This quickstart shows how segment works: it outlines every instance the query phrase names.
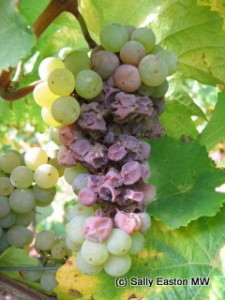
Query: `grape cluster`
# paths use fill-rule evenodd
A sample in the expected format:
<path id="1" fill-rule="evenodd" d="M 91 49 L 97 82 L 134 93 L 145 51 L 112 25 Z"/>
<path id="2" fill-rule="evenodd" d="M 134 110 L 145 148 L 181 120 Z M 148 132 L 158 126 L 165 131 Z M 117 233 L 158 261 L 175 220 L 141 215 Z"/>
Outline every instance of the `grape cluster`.
<path id="1" fill-rule="evenodd" d="M 0 155 L 0 253 L 11 246 L 22 247 L 31 243 L 33 239 L 33 233 L 28 227 L 35 218 L 35 206 L 47 206 L 52 202 L 55 196 L 56 192 L 55 186 L 58 180 L 59 174 L 57 169 L 52 164 L 45 151 L 38 147 L 28 149 L 24 155 L 18 152 L 19 151 L 12 150 Z"/>
<path id="2" fill-rule="evenodd" d="M 164 96 L 169 88 L 167 77 L 171 75 L 176 71 L 178 63 L 176 55 L 171 51 L 166 50 L 156 44 L 156 39 L 152 30 L 146 27 L 138 28 L 111 23 L 103 27 L 100 33 L 100 45 L 93 49 L 89 54 L 80 50 L 65 49 L 60 52 L 58 57 L 48 57 L 43 60 L 39 68 L 39 74 L 42 81 L 34 90 L 34 98 L 37 103 L 42 106 L 42 117 L 47 124 L 55 127 L 53 137 L 59 146 L 58 160 L 68 171 L 66 176 L 78 198 L 78 202 L 67 215 L 66 236 L 66 244 L 73 251 L 78 252 L 76 259 L 76 266 L 82 272 L 88 274 L 96 274 L 104 269 L 106 273 L 112 276 L 121 276 L 127 273 L 131 266 L 131 260 L 130 255 L 137 254 L 144 246 L 144 233 L 149 229 L 151 222 L 150 218 L 146 211 L 147 205 L 154 199 L 156 191 L 154 186 L 146 183 L 151 174 L 148 161 L 151 151 L 150 144 L 145 140 L 159 137 L 165 133 L 159 121 L 159 115 L 164 111 Z"/>

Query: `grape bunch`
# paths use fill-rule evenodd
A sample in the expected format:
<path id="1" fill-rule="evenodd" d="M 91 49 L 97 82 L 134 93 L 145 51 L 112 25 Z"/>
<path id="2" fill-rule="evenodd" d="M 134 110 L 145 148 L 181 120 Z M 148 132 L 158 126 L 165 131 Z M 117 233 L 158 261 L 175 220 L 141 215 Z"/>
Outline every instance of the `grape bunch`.
<path id="1" fill-rule="evenodd" d="M 55 166 L 50 163 L 54 159 L 49 159 L 45 151 L 39 147 L 34 147 L 27 150 L 26 153 L 22 154 L 17 151 L 12 150 L 0 155 L 0 253 L 1 253 L 10 246 L 23 247 L 31 243 L 33 239 L 33 233 L 28 227 L 35 218 L 35 206 L 47 206 L 52 202 L 55 196 L 56 192 L 55 186 L 58 180 L 59 173 Z"/>
<path id="2" fill-rule="evenodd" d="M 155 198 L 156 190 L 154 186 L 146 182 L 150 178 L 151 172 L 148 162 L 151 152 L 151 147 L 148 141 L 163 135 L 164 131 L 159 121 L 159 116 L 164 110 L 164 98 L 169 86 L 167 78 L 176 72 L 178 64 L 177 57 L 173 51 L 166 50 L 156 44 L 156 38 L 152 30 L 146 27 L 136 28 L 130 25 L 124 26 L 113 22 L 103 27 L 100 33 L 100 44 L 89 53 L 81 50 L 75 50 L 67 48 L 61 51 L 57 57 L 49 57 L 44 59 L 39 66 L 39 74 L 42 81 L 36 87 L 34 91 L 34 99 L 42 108 L 42 117 L 45 122 L 54 127 L 51 135 L 59 146 L 58 157 L 59 163 L 65 167 L 67 180 L 72 186 L 74 192 L 77 196 L 79 202 L 67 213 L 66 237 L 65 242 L 72 251 L 78 252 L 75 263 L 77 267 L 81 272 L 92 275 L 104 271 L 111 276 L 122 276 L 128 272 L 132 264 L 131 257 L 141 251 L 144 246 L 144 234 L 151 226 L 150 216 L 146 213 L 147 205 Z"/>

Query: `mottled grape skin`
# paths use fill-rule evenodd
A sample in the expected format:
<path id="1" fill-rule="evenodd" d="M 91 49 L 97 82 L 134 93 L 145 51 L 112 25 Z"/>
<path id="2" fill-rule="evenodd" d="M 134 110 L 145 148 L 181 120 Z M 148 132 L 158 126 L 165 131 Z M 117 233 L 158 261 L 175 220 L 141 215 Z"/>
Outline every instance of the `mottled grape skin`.
<path id="1" fill-rule="evenodd" d="M 138 66 L 141 60 L 145 55 L 146 54 L 144 46 L 141 43 L 137 41 L 127 41 L 123 46 L 120 51 L 120 57 L 121 61 L 125 64 L 130 64 L 136 66 Z"/>
<path id="2" fill-rule="evenodd" d="M 124 64 L 117 68 L 114 74 L 114 78 L 116 86 L 123 91 L 128 92 L 133 92 L 137 90 L 140 87 L 141 83 L 141 78 L 137 68 L 134 66 L 126 64 Z"/>

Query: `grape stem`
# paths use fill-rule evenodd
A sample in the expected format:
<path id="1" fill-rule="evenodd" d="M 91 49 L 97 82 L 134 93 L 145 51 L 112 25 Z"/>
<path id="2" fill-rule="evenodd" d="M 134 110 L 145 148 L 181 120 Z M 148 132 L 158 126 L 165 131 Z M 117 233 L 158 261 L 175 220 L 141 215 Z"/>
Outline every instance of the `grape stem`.
<path id="1" fill-rule="evenodd" d="M 55 300 L 56 298 L 55 296 L 45 295 L 23 284 L 3 276 L 4 275 L 0 275 L 0 291 L 2 292 L 9 293 L 14 296 L 18 299 L 24 299 L 43 300 Z M 1 298 L 1 293 L 0 296 Z"/>
<path id="2" fill-rule="evenodd" d="M 79 23 L 84 37 L 86 41 L 90 48 L 94 48 L 97 44 L 95 42 L 91 37 L 88 30 L 84 19 L 78 9 L 78 0 L 51 0 L 50 2 L 41 14 L 37 19 L 31 26 L 36 36 L 39 37 L 54 20 L 63 12 L 68 12 L 75 16 Z M 27 95 L 32 92 L 37 83 L 32 83 L 31 85 L 18 89 L 20 75 L 22 74 L 23 70 L 22 66 L 22 62 L 20 61 L 17 67 L 14 78 L 19 77 L 15 80 L 10 78 L 15 68 L 11 68 L 7 71 L 3 70 L 0 75 L 0 97 L 8 101 L 13 101 L 21 99 Z"/>

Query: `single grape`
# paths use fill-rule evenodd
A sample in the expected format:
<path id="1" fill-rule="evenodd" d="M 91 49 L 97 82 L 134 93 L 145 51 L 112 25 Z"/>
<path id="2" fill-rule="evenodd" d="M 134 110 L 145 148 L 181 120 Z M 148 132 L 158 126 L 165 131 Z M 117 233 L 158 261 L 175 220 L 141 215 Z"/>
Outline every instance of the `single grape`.
<path id="1" fill-rule="evenodd" d="M 9 178 L 7 177 L 0 177 L 0 196 L 6 196 L 10 195 L 14 188 L 14 187 L 11 182 Z"/>
<path id="2" fill-rule="evenodd" d="M 76 78 L 76 83 L 75 88 L 77 93 L 82 97 L 87 99 L 91 99 L 94 98 L 99 95 L 103 88 L 103 85 L 101 77 L 95 72 L 91 70 L 84 70 L 80 72 L 79 72 Z"/>
<path id="3" fill-rule="evenodd" d="M 74 123 L 78 118 L 80 114 L 80 106 L 77 100 L 74 98 L 70 96 L 66 96 L 68 97 L 59 97 L 53 104 L 51 108 L 51 112 L 53 117 L 56 121 L 62 125 L 68 125 Z"/>
<path id="4" fill-rule="evenodd" d="M 56 188 L 54 187 L 48 189 L 44 189 L 38 186 L 39 185 L 34 185 L 33 188 L 33 192 L 35 196 L 36 200 L 36 205 L 39 206 L 46 206 L 50 204 L 53 200 L 56 194 Z"/>
<path id="5" fill-rule="evenodd" d="M 61 240 L 57 241 L 56 242 L 52 247 L 51 250 L 51 254 L 52 258 L 56 260 L 60 260 L 64 259 L 67 255 L 68 253 L 68 249 L 67 249 L 65 241 Z"/>
<path id="6" fill-rule="evenodd" d="M 66 226 L 66 233 L 69 239 L 74 243 L 78 244 L 82 244 L 84 241 L 85 240 L 83 232 L 83 225 L 85 221 L 86 217 L 84 216 L 77 216 L 73 218 L 72 218 Z"/>
<path id="7" fill-rule="evenodd" d="M 81 244 L 76 243 L 70 240 L 68 236 L 66 236 L 65 239 L 66 246 L 70 251 L 74 252 L 78 252 L 80 250 L 81 246 Z"/>
<path id="8" fill-rule="evenodd" d="M 105 272 L 111 276 L 118 277 L 125 275 L 129 270 L 132 264 L 130 256 L 127 254 L 120 256 L 109 255 L 109 257 L 105 264 L 104 263 L 104 268 Z"/>
<path id="9" fill-rule="evenodd" d="M 89 264 L 95 266 L 101 265 L 105 263 L 109 255 L 108 251 L 105 244 L 103 244 L 87 240 L 85 240 L 81 248 L 81 255 L 84 260 Z"/>
<path id="10" fill-rule="evenodd" d="M 112 254 L 115 255 L 122 255 L 128 252 L 131 246 L 131 240 L 130 235 L 125 232 L 122 230 L 115 228 L 114 228 L 111 233 L 111 234 L 106 243 L 108 251 Z"/>
<path id="11" fill-rule="evenodd" d="M 155 87 L 154 91 L 152 95 L 152 97 L 157 99 L 162 98 L 163 98 L 168 90 L 169 86 L 169 84 L 167 80 L 165 80 L 162 84 L 156 87 Z"/>
<path id="12" fill-rule="evenodd" d="M 44 189 L 48 189 L 54 187 L 56 184 L 58 180 L 59 176 L 57 169 L 53 166 L 49 164 L 43 164 L 36 168 L 36 169 L 34 173 L 34 179 L 37 185 L 42 188 Z"/>
<path id="13" fill-rule="evenodd" d="M 14 211 L 11 210 L 4 218 L 0 218 L 0 226 L 5 229 L 6 229 L 11 227 L 16 223 L 17 215 Z"/>
<path id="14" fill-rule="evenodd" d="M 59 162 L 57 158 L 58 157 L 52 157 L 54 158 L 49 158 L 48 163 L 49 164 L 55 167 L 57 170 L 59 174 L 59 177 L 62 177 L 64 173 L 65 167 L 63 165 L 59 164 Z M 57 152 L 58 154 L 58 149 Z"/>
<path id="15" fill-rule="evenodd" d="M 120 57 L 121 61 L 125 64 L 129 64 L 131 65 L 138 66 L 141 60 L 145 55 L 145 49 L 143 45 L 140 42 L 136 41 L 127 41 L 123 46 L 120 51 Z"/>
<path id="16" fill-rule="evenodd" d="M 18 247 L 22 247 L 25 245 L 30 243 L 32 239 L 32 234 L 30 230 L 24 226 L 18 225 L 14 225 L 7 231 L 6 236 L 8 243 L 12 246 Z"/>
<path id="17" fill-rule="evenodd" d="M 6 234 L 6 230 L 5 232 L 4 230 L 0 238 L 0 253 L 4 252 L 10 245 L 9 244 L 7 240 Z"/>
<path id="18" fill-rule="evenodd" d="M 136 254 L 140 252 L 144 247 L 144 244 L 145 240 L 144 235 L 139 232 L 135 232 L 130 236 L 131 238 L 131 246 L 129 252 L 131 254 Z"/>
<path id="19" fill-rule="evenodd" d="M 38 70 L 39 75 L 42 80 L 47 80 L 50 73 L 56 69 L 63 68 L 65 68 L 65 66 L 61 59 L 60 59 L 56 57 L 46 57 L 40 64 Z"/>
<path id="20" fill-rule="evenodd" d="M 173 74 L 177 71 L 178 65 L 178 59 L 176 55 L 173 51 L 167 50 L 163 50 L 165 51 L 160 51 L 158 52 L 158 56 L 165 60 L 166 63 L 168 68 L 168 76 L 172 75 Z"/>
<path id="21" fill-rule="evenodd" d="M 103 265 L 92 265 L 86 262 L 83 258 L 81 254 L 81 252 L 78 252 L 74 263 L 81 273 L 89 275 L 94 275 L 100 273 L 103 269 Z"/>
<path id="22" fill-rule="evenodd" d="M 151 52 L 152 52 L 153 48 L 154 50 L 156 40 L 154 32 L 150 29 L 146 27 L 141 27 L 134 30 L 131 35 L 131 40 L 134 40 L 140 42 L 145 48 L 145 50 L 147 54 Z"/>
<path id="23" fill-rule="evenodd" d="M 11 209 L 17 213 L 26 213 L 34 208 L 35 204 L 35 197 L 32 190 L 30 189 L 14 189 L 9 198 L 9 202 Z"/>
<path id="24" fill-rule="evenodd" d="M 81 204 L 79 203 L 78 203 L 75 205 L 67 211 L 66 216 L 67 221 L 69 221 L 73 219 L 75 217 L 80 216 L 89 217 L 94 211 L 93 207 L 89 207 Z"/>
<path id="25" fill-rule="evenodd" d="M 66 96 L 70 95 L 73 91 L 75 86 L 75 80 L 74 76 L 71 71 L 68 71 L 70 70 L 63 68 L 65 69 L 60 68 L 62 69 L 56 69 L 52 72 L 50 74 L 48 78 L 48 86 L 49 88 L 54 94 L 62 96 Z"/>
<path id="26" fill-rule="evenodd" d="M 39 251 L 44 251 L 51 250 L 55 242 L 55 233 L 52 231 L 48 230 L 44 230 L 42 231 L 37 233 L 35 243 L 35 248 Z"/>
<path id="27" fill-rule="evenodd" d="M 147 85 L 152 86 L 158 86 L 162 84 L 165 81 L 168 74 L 168 68 L 166 62 L 156 54 L 151 54 L 146 56 L 141 60 L 141 61 L 139 65 L 139 70 L 142 81 Z"/>
<path id="28" fill-rule="evenodd" d="M 91 64 L 92 70 L 96 72 L 100 75 L 103 80 L 107 80 L 108 79 L 114 74 L 115 70 L 119 67 L 120 63 L 119 59 L 117 55 L 109 51 L 102 50 L 97 52 L 91 56 Z"/>
<path id="29" fill-rule="evenodd" d="M 109 23 L 102 28 L 100 34 L 100 41 L 102 46 L 107 50 L 113 52 L 119 52 L 121 48 L 128 40 L 128 32 L 126 28 L 122 25 L 115 23 Z"/>
<path id="30" fill-rule="evenodd" d="M 31 186 L 33 182 L 34 176 L 34 175 L 31 169 L 26 166 L 17 166 L 12 172 L 10 176 L 11 183 L 16 187 L 18 188 L 25 189 Z"/>
<path id="31" fill-rule="evenodd" d="M 44 271 L 40 279 L 40 282 L 41 286 L 45 291 L 50 292 L 56 287 L 58 283 L 55 278 L 56 272 L 57 271 Z"/>
<path id="32" fill-rule="evenodd" d="M 56 121 L 53 117 L 51 111 L 52 110 L 44 107 L 43 107 L 41 111 L 41 115 L 43 120 L 47 125 L 55 127 L 59 127 L 62 125 Z"/>
<path id="33" fill-rule="evenodd" d="M 82 174 L 77 175 L 74 180 L 72 184 L 72 188 L 75 194 L 78 194 L 81 189 L 86 187 L 87 186 L 87 182 L 90 175 L 91 174 L 84 173 L 80 173 Z"/>
<path id="34" fill-rule="evenodd" d="M 50 137 L 55 144 L 59 146 L 63 144 L 62 143 L 60 139 L 59 133 L 59 129 L 54 127 L 51 127 L 50 130 Z"/>
<path id="35" fill-rule="evenodd" d="M 40 83 L 36 85 L 33 92 L 33 96 L 35 101 L 39 106 L 44 107 L 50 108 L 53 103 L 59 96 L 51 92 L 51 91 L 48 86 L 47 82 L 40 82 Z"/>
<path id="36" fill-rule="evenodd" d="M 65 179 L 67 183 L 71 185 L 76 177 L 80 174 L 88 173 L 88 171 L 81 163 L 77 163 L 76 166 L 68 168 L 65 168 L 64 173 L 64 179 Z"/>
<path id="37" fill-rule="evenodd" d="M 80 71 L 90 69 L 90 59 L 85 51 L 76 50 L 69 53 L 65 56 L 65 61 L 64 61 L 66 68 L 70 70 L 76 78 L 77 75 Z"/>
<path id="38" fill-rule="evenodd" d="M 138 93 L 144 96 L 151 97 L 153 94 L 156 88 L 156 87 L 145 85 L 147 84 L 142 83 L 138 90 Z"/>
<path id="39" fill-rule="evenodd" d="M 24 156 L 24 160 L 26 165 L 29 169 L 34 170 L 39 166 L 43 164 L 47 163 L 48 159 L 48 157 L 45 151 L 39 147 L 34 147 L 27 150 Z"/>
<path id="40" fill-rule="evenodd" d="M 29 226 L 32 221 L 34 221 L 35 217 L 35 213 L 34 210 L 31 210 L 26 213 L 22 214 L 17 214 L 16 217 L 16 224 L 18 225 L 27 226 L 25 227 Z"/>
<path id="41" fill-rule="evenodd" d="M 14 150 L 11 150 L 5 153 L 0 155 L 0 168 L 4 173 L 9 174 L 11 173 L 13 169 L 22 164 L 22 158 L 19 152 L 18 152 Z"/>
<path id="42" fill-rule="evenodd" d="M 141 221 L 140 232 L 142 232 L 142 233 L 147 231 L 151 226 L 151 219 L 149 215 L 147 214 L 149 213 L 144 212 L 143 213 L 139 213 L 137 214 Z"/>
<path id="43" fill-rule="evenodd" d="M 141 83 L 141 78 L 138 70 L 135 66 L 124 64 L 117 68 L 114 74 L 114 78 L 116 86 L 123 91 L 128 92 L 133 92 L 137 90 L 140 87 Z"/>
<path id="44" fill-rule="evenodd" d="M 8 197 L 4 196 L 0 196 L 0 218 L 3 218 L 7 216 L 7 215 L 10 211 L 10 206 Z"/>

